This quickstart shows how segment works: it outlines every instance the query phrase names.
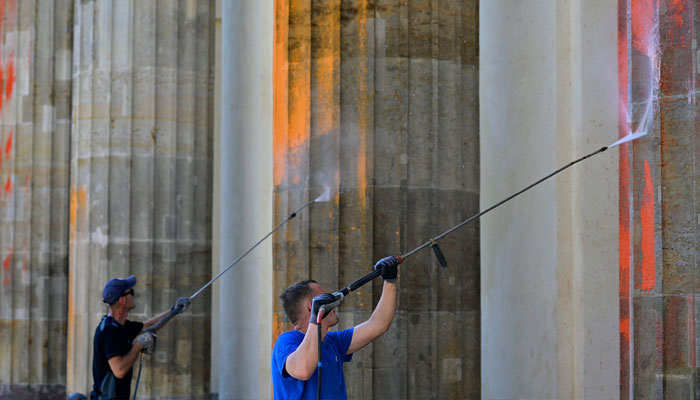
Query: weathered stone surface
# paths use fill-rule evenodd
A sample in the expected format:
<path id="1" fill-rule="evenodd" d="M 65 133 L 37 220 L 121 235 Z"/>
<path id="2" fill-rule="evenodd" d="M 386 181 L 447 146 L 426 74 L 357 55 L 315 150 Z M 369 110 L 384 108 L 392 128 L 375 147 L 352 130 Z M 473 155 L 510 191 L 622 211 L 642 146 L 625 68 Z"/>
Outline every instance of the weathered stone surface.
<path id="1" fill-rule="evenodd" d="M 313 277 L 330 291 L 344 286 L 371 271 L 372 263 L 386 255 L 405 253 L 478 211 L 478 89 L 475 70 L 478 52 L 477 1 L 344 1 L 325 3 L 298 1 L 282 2 L 278 9 L 277 32 L 287 32 L 275 42 L 289 49 L 276 67 L 285 75 L 277 91 L 288 95 L 276 101 L 277 113 L 287 116 L 275 125 L 275 220 L 279 221 L 296 208 L 316 197 L 326 185 L 331 189 L 331 203 L 316 204 L 275 235 L 275 295 L 296 281 Z M 479 398 L 479 285 L 478 224 L 468 226 L 439 242 L 450 266 L 441 272 L 430 249 L 417 253 L 399 267 L 399 308 L 392 329 L 370 347 L 355 354 L 353 362 L 345 366 L 348 391 L 351 398 Z M 358 323 L 372 311 L 381 294 L 381 281 L 370 283 L 348 296 L 341 309 Z M 274 336 L 290 328 L 276 304 Z M 471 323 L 462 325 L 468 310 Z M 444 336 L 437 327 L 446 323 Z"/>

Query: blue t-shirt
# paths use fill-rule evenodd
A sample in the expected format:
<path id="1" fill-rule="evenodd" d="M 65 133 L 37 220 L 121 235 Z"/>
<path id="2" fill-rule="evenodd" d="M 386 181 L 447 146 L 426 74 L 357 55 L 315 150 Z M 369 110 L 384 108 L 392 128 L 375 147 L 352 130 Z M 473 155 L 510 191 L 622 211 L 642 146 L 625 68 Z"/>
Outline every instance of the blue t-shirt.
<path id="1" fill-rule="evenodd" d="M 286 372 L 285 365 L 287 357 L 298 348 L 304 338 L 305 334 L 298 331 L 288 331 L 279 336 L 274 346 L 271 363 L 274 399 L 278 400 L 295 399 L 306 399 L 313 400 L 317 398 L 318 368 L 309 380 L 303 381 L 292 377 Z M 344 362 L 349 362 L 353 356 L 346 354 L 351 342 L 353 334 L 353 328 L 340 331 L 329 331 L 323 341 L 322 346 L 322 378 L 321 399 L 347 399 L 346 386 L 342 366 Z"/>

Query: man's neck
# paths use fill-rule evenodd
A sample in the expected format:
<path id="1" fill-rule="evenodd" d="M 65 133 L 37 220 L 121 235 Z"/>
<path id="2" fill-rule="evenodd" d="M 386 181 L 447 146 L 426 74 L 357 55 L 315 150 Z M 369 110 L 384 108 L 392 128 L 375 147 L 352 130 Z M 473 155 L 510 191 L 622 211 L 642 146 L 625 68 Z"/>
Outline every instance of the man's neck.
<path id="1" fill-rule="evenodd" d="M 124 325 L 128 315 L 128 311 L 120 307 L 116 307 L 118 308 L 114 308 L 110 309 L 110 311 L 109 315 L 117 321 L 120 325 Z"/>

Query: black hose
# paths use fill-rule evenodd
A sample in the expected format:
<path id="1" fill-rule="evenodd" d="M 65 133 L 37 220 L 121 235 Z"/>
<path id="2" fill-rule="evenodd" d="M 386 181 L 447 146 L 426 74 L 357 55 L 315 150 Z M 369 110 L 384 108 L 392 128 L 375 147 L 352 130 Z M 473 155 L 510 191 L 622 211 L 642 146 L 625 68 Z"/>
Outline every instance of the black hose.
<path id="1" fill-rule="evenodd" d="M 132 400 L 136 400 L 136 398 L 139 386 L 142 369 L 143 359 L 143 353 L 141 353 L 139 357 L 139 367 L 136 382 L 135 389 L 134 391 Z"/>

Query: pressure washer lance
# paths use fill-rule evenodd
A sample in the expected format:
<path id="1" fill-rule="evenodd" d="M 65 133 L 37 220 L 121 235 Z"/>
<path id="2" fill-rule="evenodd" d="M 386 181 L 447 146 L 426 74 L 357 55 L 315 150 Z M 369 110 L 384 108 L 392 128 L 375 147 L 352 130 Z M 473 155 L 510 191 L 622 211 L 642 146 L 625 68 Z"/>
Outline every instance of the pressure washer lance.
<path id="1" fill-rule="evenodd" d="M 211 280 L 187 298 L 189 303 L 185 302 L 179 303 L 173 306 L 168 314 L 152 327 L 149 330 L 155 331 L 162 325 L 179 313 L 186 307 L 203 291 L 211 285 L 215 281 L 241 261 L 247 255 L 264 241 L 278 230 L 290 220 L 297 216 L 297 214 L 310 205 L 317 202 L 324 202 L 329 201 L 330 195 L 330 189 L 326 188 L 323 194 L 322 194 L 315 199 L 306 203 L 292 213 L 284 220 L 277 225 L 273 230 L 268 233 L 250 248 L 238 257 L 229 265 L 221 271 Z"/>
<path id="2" fill-rule="evenodd" d="M 285 219 L 281 222 L 272 230 L 251 247 L 238 257 L 229 265 L 207 283 L 194 293 L 183 301 L 178 300 L 176 304 L 172 306 L 168 314 L 151 327 L 143 332 L 151 332 L 154 336 L 154 340 L 151 352 L 155 353 L 156 343 L 156 333 L 159 328 L 175 316 L 180 313 L 204 290 L 225 273 L 237 264 L 247 255 L 269 237 L 273 234 L 290 220 L 297 216 L 297 214 L 310 205 L 317 202 L 326 202 L 330 200 L 330 188 L 326 187 L 323 193 L 313 200 L 306 203 L 293 212 Z M 135 399 L 141 372 L 141 363 L 140 365 L 133 399 Z M 146 353 L 145 348 L 143 353 Z"/>
<path id="3" fill-rule="evenodd" d="M 523 189 L 486 209 L 454 226 L 442 233 L 430 239 L 421 245 L 406 253 L 396 257 L 400 265 L 407 258 L 428 246 L 432 248 L 442 270 L 447 267 L 446 260 L 438 245 L 439 240 L 470 222 L 475 220 L 494 209 L 563 171 L 576 164 L 584 160 L 618 145 L 634 140 L 645 135 L 647 132 L 640 132 L 628 135 L 608 146 L 603 147 L 591 153 L 571 162 Z M 376 269 L 347 286 L 332 294 L 336 299 L 333 303 L 326 304 L 320 307 L 317 317 L 317 323 L 319 327 L 319 343 L 318 347 L 319 357 L 319 368 L 318 397 L 320 400 L 321 376 L 320 372 L 321 366 L 321 345 L 320 334 L 323 315 L 341 304 L 349 293 L 356 290 L 368 282 L 381 275 L 381 270 Z"/>

